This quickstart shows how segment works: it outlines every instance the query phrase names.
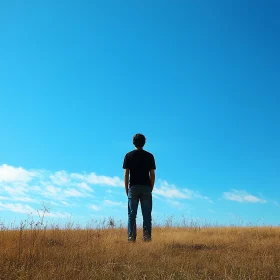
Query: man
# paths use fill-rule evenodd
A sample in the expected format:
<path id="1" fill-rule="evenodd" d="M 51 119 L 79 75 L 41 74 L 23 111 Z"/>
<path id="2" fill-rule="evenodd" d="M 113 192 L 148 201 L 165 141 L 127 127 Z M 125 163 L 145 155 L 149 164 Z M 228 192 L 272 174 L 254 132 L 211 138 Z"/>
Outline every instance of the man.
<path id="1" fill-rule="evenodd" d="M 125 191 L 128 197 L 128 241 L 132 242 L 136 242 L 136 219 L 139 201 L 140 200 L 143 219 L 143 241 L 151 241 L 151 236 L 152 226 L 151 222 L 152 202 L 152 193 L 155 181 L 155 171 L 156 167 L 154 157 L 151 153 L 147 152 L 143 148 L 146 142 L 146 137 L 142 134 L 136 134 L 133 138 L 133 143 L 136 149 L 126 154 L 123 162 L 124 174 Z"/>

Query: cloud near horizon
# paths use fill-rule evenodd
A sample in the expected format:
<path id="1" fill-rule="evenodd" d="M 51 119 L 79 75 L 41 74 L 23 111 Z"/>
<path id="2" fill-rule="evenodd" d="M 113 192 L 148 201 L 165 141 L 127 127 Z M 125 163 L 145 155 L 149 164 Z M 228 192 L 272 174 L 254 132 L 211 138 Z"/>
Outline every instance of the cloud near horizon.
<path id="1" fill-rule="evenodd" d="M 243 203 L 241 202 L 256 203 L 266 203 L 267 201 L 256 196 L 250 194 L 245 191 L 241 190 L 236 190 L 234 189 L 230 192 L 225 192 L 223 193 L 223 197 L 224 199 L 238 202 Z"/>
<path id="2" fill-rule="evenodd" d="M 48 212 L 42 209 L 38 210 L 26 204 L 14 203 L 9 203 L 3 204 L 5 203 L 0 202 L 0 210 L 4 211 L 5 210 L 10 211 L 15 213 L 30 214 L 34 214 L 36 213 L 40 215 L 40 216 L 44 215 L 45 217 L 64 218 L 70 217 L 71 215 L 67 213 L 55 212 Z"/>
<path id="3" fill-rule="evenodd" d="M 100 176 L 93 172 L 89 173 L 69 173 L 64 170 L 55 172 L 51 172 L 47 170 L 27 170 L 21 167 L 16 167 L 5 164 L 0 166 L 0 209 L 17 213 L 36 213 L 38 204 L 46 202 L 50 202 L 52 205 L 64 207 L 76 204 L 76 199 L 85 198 L 93 198 L 95 192 L 94 187 L 122 187 L 124 184 L 120 177 Z M 54 213 L 47 216 L 66 217 L 68 214 Z M 90 208 L 94 210 L 101 209 L 97 206 Z"/>
<path id="4" fill-rule="evenodd" d="M 97 174 L 93 172 L 87 173 L 70 173 L 64 170 L 53 172 L 46 170 L 27 170 L 21 167 L 15 167 L 4 164 L 0 166 L 0 210 L 10 211 L 15 213 L 36 214 L 41 203 L 48 203 L 59 210 L 46 216 L 62 218 L 70 215 L 67 210 L 72 211 L 73 207 L 85 207 L 93 212 L 114 208 L 116 209 L 127 207 L 126 196 L 122 195 L 124 192 L 124 182 L 117 176 L 111 177 Z M 153 197 L 162 201 L 179 209 L 186 205 L 184 201 L 189 200 L 200 200 L 208 203 L 212 203 L 211 199 L 202 195 L 197 191 L 192 190 L 188 188 L 180 188 L 163 180 L 157 180 L 153 193 Z M 239 202 L 262 203 L 266 203 L 266 201 L 245 191 L 232 190 L 231 192 L 224 192 L 222 197 L 226 200 L 230 200 Z"/>
<path id="5" fill-rule="evenodd" d="M 55 172 L 51 172 L 46 170 L 27 170 L 21 167 L 16 167 L 3 164 L 0 168 L 0 185 L 1 195 L 0 200 L 20 202 L 29 202 L 38 203 L 38 198 L 42 201 L 51 199 L 57 205 L 63 201 L 65 205 L 75 198 L 93 197 L 94 189 L 95 186 L 112 188 L 113 187 L 123 187 L 125 182 L 115 175 L 114 177 L 99 175 L 93 172 L 89 173 L 69 173 L 64 170 Z M 199 193 L 186 188 L 180 189 L 164 180 L 159 180 L 154 189 L 153 193 L 155 197 L 160 197 L 169 201 L 174 200 L 174 204 L 177 204 L 176 200 L 200 198 L 209 200 L 209 198 L 201 196 Z M 122 202 L 116 202 L 104 199 L 103 206 L 123 206 Z M 101 205 L 96 205 L 96 207 L 92 207 L 93 210 L 100 209 Z M 26 212 L 25 210 L 21 210 L 18 212 Z M 6 207 L 8 209 L 12 208 Z M 24 209 L 29 209 L 25 207 Z"/>
<path id="6" fill-rule="evenodd" d="M 156 195 L 161 196 L 168 199 L 188 199 L 188 200 L 197 198 L 199 199 L 203 199 L 207 200 L 210 202 L 212 201 L 206 196 L 202 196 L 199 192 L 186 188 L 180 189 L 173 184 L 169 184 L 167 181 L 163 180 L 159 180 L 159 186 L 156 186 L 153 192 Z"/>
<path id="7" fill-rule="evenodd" d="M 31 180 L 32 180 L 32 178 L 38 175 L 35 171 L 28 171 L 24 169 L 21 167 L 16 167 L 10 166 L 6 164 L 2 164 L 4 165 L 0 166 L 0 182 L 8 182 L 6 183 L 13 182 L 27 182 Z"/>

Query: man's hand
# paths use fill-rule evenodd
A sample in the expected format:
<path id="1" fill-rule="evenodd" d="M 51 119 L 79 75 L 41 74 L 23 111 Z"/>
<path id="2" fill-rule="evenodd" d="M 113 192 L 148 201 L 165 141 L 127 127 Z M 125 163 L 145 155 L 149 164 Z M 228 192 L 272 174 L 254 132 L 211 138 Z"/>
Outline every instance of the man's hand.
<path id="1" fill-rule="evenodd" d="M 150 171 L 150 180 L 152 189 L 153 191 L 155 180 L 155 171 L 156 170 L 152 169 Z"/>
<path id="2" fill-rule="evenodd" d="M 130 172 L 129 169 L 125 169 L 124 172 L 124 178 L 125 190 L 128 197 L 128 191 L 129 177 Z"/>

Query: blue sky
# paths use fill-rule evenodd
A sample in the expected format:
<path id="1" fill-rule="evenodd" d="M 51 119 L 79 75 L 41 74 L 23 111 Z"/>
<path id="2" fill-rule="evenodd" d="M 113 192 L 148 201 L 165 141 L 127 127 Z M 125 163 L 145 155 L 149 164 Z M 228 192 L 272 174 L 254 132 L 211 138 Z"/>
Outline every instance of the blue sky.
<path id="1" fill-rule="evenodd" d="M 109 216 L 126 221 L 126 196 L 124 191 L 122 163 L 125 153 L 133 149 L 132 136 L 140 131 L 147 136 L 146 149 L 154 154 L 157 165 L 153 215 L 155 221 L 171 215 L 177 220 L 186 219 L 224 224 L 237 223 L 269 224 L 278 225 L 280 210 L 280 150 L 279 146 L 280 138 L 280 78 L 280 25 L 278 1 L 63 1 L 0 1 L 0 128 L 0 220 L 7 222 L 22 219 L 41 208 L 42 203 L 50 203 L 49 219 L 67 220 L 69 216 L 83 225 L 92 219 L 102 219 Z"/>

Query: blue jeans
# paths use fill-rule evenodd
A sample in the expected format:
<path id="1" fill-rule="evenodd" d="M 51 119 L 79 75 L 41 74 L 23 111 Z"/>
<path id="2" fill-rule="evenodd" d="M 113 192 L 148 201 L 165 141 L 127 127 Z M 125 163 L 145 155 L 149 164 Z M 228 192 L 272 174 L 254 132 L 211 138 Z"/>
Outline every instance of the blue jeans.
<path id="1" fill-rule="evenodd" d="M 145 185 L 136 185 L 130 187 L 128 191 L 128 239 L 135 241 L 136 237 L 136 220 L 138 205 L 140 200 L 143 219 L 143 239 L 151 239 L 151 234 L 152 226 L 151 222 L 152 202 L 152 190 L 151 186 Z"/>

